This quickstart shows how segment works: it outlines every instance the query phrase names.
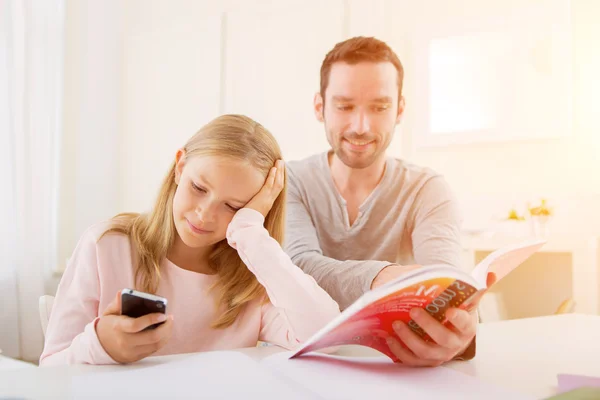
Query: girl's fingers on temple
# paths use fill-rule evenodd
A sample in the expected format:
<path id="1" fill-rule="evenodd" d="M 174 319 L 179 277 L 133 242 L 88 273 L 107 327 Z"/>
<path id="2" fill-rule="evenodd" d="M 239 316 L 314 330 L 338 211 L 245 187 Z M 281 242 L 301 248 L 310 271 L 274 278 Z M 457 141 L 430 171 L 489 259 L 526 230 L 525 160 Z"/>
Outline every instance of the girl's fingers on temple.
<path id="1" fill-rule="evenodd" d="M 278 164 L 278 168 L 277 181 L 278 189 L 280 190 L 283 188 L 284 184 L 285 169 L 285 165 L 283 161 L 279 159 Z"/>
<path id="2" fill-rule="evenodd" d="M 267 187 L 271 188 L 272 187 L 273 187 L 275 180 L 277 171 L 276 167 L 272 167 L 270 171 L 266 182 Z"/>

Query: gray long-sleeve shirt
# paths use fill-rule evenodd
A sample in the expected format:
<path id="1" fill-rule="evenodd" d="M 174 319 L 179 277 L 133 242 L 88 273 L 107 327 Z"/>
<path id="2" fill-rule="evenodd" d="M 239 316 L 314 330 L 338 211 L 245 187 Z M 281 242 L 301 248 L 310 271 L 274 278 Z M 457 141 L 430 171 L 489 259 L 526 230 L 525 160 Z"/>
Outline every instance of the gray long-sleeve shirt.
<path id="1" fill-rule="evenodd" d="M 285 249 L 295 264 L 314 277 L 319 284 L 345 309 L 365 292 L 369 290 L 373 280 L 384 267 L 393 263 L 404 265 L 413 264 L 429 265 L 434 264 L 444 264 L 460 267 L 461 251 L 459 230 L 461 219 L 457 202 L 443 177 L 428 168 L 419 167 L 394 158 L 387 158 L 384 175 L 377 187 L 359 208 L 359 214 L 351 227 L 349 222 L 346 204 L 334 185 L 329 166 L 327 153 L 321 153 L 300 161 L 289 162 L 287 168 L 289 182 L 287 222 Z"/>

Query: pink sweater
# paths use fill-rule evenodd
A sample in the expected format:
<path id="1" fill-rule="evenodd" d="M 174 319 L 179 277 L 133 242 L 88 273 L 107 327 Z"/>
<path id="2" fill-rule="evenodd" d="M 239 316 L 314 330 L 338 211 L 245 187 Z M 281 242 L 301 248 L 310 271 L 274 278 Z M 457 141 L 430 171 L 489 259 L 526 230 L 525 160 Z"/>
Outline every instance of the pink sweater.
<path id="1" fill-rule="evenodd" d="M 290 349 L 305 340 L 339 314 L 339 306 L 312 278 L 292 263 L 290 259 L 263 226 L 264 217 L 253 209 L 243 209 L 237 212 L 227 231 L 227 242 L 235 248 L 249 269 L 266 289 L 270 302 L 263 302 L 259 299 L 251 302 L 232 325 L 224 329 L 212 329 L 210 325 L 216 316 L 213 296 L 206 292 L 217 276 L 202 274 L 182 269 L 166 259 L 162 263 L 161 278 L 157 294 L 168 299 L 167 313 L 174 315 L 173 333 L 168 343 L 154 355 L 159 355 L 252 347 L 260 340 Z M 79 363 L 102 364 L 116 363 L 105 351 L 99 341 L 95 328 L 95 321 L 122 288 L 134 287 L 131 243 L 126 235 L 110 233 L 97 240 L 108 228 L 108 223 L 94 225 L 84 233 L 75 250 L 58 288 L 47 330 L 44 350 L 40 358 L 41 366 Z"/>

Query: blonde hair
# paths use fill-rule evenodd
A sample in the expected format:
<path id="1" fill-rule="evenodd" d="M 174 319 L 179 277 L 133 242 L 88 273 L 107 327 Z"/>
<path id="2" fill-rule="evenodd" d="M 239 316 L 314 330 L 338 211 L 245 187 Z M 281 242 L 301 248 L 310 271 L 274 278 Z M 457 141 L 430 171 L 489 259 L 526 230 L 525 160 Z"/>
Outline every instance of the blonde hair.
<path id="1" fill-rule="evenodd" d="M 113 226 L 107 232 L 116 232 L 129 235 L 137 254 L 134 261 L 136 288 L 154 294 L 158 288 L 160 277 L 160 264 L 166 257 L 177 234 L 172 214 L 174 195 L 176 191 L 175 173 L 176 165 L 175 160 L 164 180 L 154 207 L 148 214 L 125 213 L 117 215 L 113 220 Z M 186 158 L 201 156 L 224 156 L 248 162 L 266 176 L 277 160 L 283 158 L 279 146 L 272 134 L 261 125 L 250 118 L 240 115 L 223 115 L 211 121 L 189 139 L 184 148 Z M 225 328 L 232 324 L 248 302 L 265 296 L 265 290 L 244 264 L 237 253 L 225 239 L 215 245 L 209 259 L 210 265 L 217 273 L 218 279 L 211 289 L 217 291 L 215 308 L 225 305 L 225 311 L 213 321 L 212 328 Z M 283 244 L 286 192 L 286 183 L 265 219 L 264 225 L 271 236 L 281 245 Z"/>

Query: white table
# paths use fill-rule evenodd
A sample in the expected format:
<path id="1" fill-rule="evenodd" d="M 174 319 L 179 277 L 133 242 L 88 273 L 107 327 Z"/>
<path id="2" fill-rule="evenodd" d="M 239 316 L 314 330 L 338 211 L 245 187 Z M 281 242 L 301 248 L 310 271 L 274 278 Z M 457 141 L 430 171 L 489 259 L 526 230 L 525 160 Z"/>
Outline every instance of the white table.
<path id="1" fill-rule="evenodd" d="M 26 362 L 18 360 L 13 359 L 9 357 L 5 356 L 0 352 L 0 377 L 4 371 L 19 369 L 26 368 L 36 368 L 33 364 Z"/>
<path id="2" fill-rule="evenodd" d="M 479 328 L 477 350 L 477 358 L 468 362 L 453 362 L 446 366 L 497 385 L 533 395 L 541 399 L 556 393 L 556 376 L 560 373 L 565 373 L 600 376 L 600 316 L 574 315 L 563 315 L 481 324 Z M 143 365 L 167 362 L 187 355 L 153 357 L 129 366 L 97 366 L 81 365 L 24 369 L 12 371 L 4 371 L 0 376 L 0 396 L 30 399 L 64 399 L 69 398 L 71 378 L 76 375 L 126 368 L 137 368 Z M 256 359 L 281 351 L 275 347 L 263 347 L 239 350 Z M 375 354 L 371 349 L 359 347 L 341 348 L 338 354 L 356 356 L 367 356 Z"/>

